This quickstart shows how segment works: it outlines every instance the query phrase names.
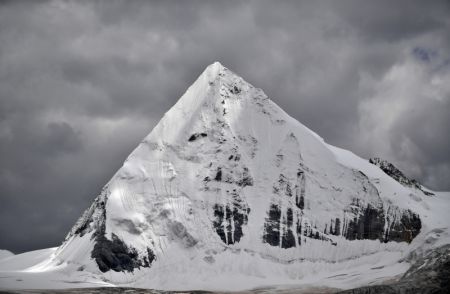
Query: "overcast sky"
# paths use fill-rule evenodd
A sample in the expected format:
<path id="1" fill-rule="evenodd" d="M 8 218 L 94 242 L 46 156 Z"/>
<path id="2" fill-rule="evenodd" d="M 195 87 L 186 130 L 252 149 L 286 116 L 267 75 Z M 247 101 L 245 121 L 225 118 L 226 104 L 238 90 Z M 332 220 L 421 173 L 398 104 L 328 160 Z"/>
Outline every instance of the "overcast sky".
<path id="1" fill-rule="evenodd" d="M 365 158 L 380 156 L 396 164 L 408 175 L 437 190 L 450 190 L 450 1 L 208 1 L 181 1 L 2 1 L 0 5 L 0 248 L 19 252 L 59 245 L 70 228 L 133 149 L 193 82 L 206 66 L 217 60 L 260 89 L 292 116 L 322 136 L 327 142 L 350 150 Z"/>

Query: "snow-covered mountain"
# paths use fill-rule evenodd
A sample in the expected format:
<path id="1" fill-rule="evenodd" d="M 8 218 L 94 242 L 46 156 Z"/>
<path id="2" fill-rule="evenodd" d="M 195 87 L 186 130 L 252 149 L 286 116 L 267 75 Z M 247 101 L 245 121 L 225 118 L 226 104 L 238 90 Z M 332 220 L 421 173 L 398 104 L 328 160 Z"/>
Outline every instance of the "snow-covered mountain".
<path id="1" fill-rule="evenodd" d="M 449 231 L 450 193 L 432 192 L 414 181 L 408 179 L 392 165 L 377 159 L 370 162 L 349 152 L 327 144 L 316 134 L 288 115 L 263 93 L 217 62 L 208 67 L 132 153 L 75 225 L 59 248 L 40 252 L 44 257 L 25 265 L 8 279 L 1 281 L 6 287 L 49 288 L 102 285 L 115 285 L 167 289 L 220 289 L 235 290 L 275 284 L 302 284 L 349 288 L 390 279 L 407 271 L 414 257 L 450 242 Z M 0 262 L 0 271 L 8 272 L 19 255 Z M 22 282 L 15 281 L 19 275 Z"/>

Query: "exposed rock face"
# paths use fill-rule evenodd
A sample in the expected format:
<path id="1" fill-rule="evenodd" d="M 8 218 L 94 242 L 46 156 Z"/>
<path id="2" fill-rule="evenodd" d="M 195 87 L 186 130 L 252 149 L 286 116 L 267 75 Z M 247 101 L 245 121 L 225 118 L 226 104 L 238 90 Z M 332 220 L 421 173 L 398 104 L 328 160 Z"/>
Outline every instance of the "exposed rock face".
<path id="1" fill-rule="evenodd" d="M 342 294 L 382 294 L 419 293 L 427 294 L 429 293 L 444 294 L 449 293 L 450 285 L 450 245 L 446 245 L 430 252 L 424 256 L 418 258 L 408 271 L 404 275 L 399 282 L 387 285 L 380 285 L 364 287 L 338 292 Z"/>
<path id="2" fill-rule="evenodd" d="M 247 216 L 250 211 L 250 208 L 243 208 L 241 203 L 237 198 L 236 201 L 230 205 L 223 206 L 216 204 L 214 207 L 214 212 L 215 220 L 213 221 L 213 225 L 216 232 L 219 236 L 222 241 L 226 244 L 233 244 L 240 241 L 240 240 L 243 235 L 243 226 L 247 224 L 248 218 Z"/>
<path id="3" fill-rule="evenodd" d="M 253 185 L 253 180 L 247 167 L 243 166 L 239 163 L 239 155 L 235 153 L 229 156 L 230 165 L 225 166 L 218 166 L 214 175 L 205 177 L 204 181 L 205 189 L 211 191 L 211 190 L 219 192 L 223 190 L 223 186 L 227 187 L 224 192 L 228 200 L 228 204 L 214 204 L 214 214 L 213 227 L 223 243 L 228 245 L 239 242 L 243 234 L 243 228 L 247 223 L 250 209 L 243 199 L 241 192 L 244 187 Z"/>
<path id="4" fill-rule="evenodd" d="M 361 240 L 365 239 L 374 240 L 378 240 L 386 242 L 392 241 L 399 242 L 406 242 L 410 243 L 420 232 L 421 226 L 421 221 L 418 215 L 409 210 L 401 210 L 397 207 L 393 206 L 388 208 L 386 215 L 382 203 L 379 207 L 375 207 L 370 204 L 364 207 L 360 203 L 356 198 L 348 209 L 356 216 L 348 220 L 344 219 L 343 234 L 346 239 L 353 240 Z M 330 232 L 331 234 L 338 235 L 338 227 L 336 224 L 341 222 L 337 218 L 335 222 L 335 230 Z M 385 226 L 387 221 L 387 228 Z"/>
<path id="5" fill-rule="evenodd" d="M 418 181 L 414 179 L 411 179 L 407 177 L 396 167 L 391 163 L 387 161 L 380 158 L 374 157 L 376 158 L 371 158 L 370 157 L 369 162 L 377 166 L 387 174 L 401 184 L 408 187 L 412 187 L 421 190 L 424 194 L 429 195 L 434 195 L 433 193 L 426 191 L 423 190 L 422 187 Z"/>
<path id="6" fill-rule="evenodd" d="M 397 168 L 391 163 L 387 161 L 380 158 L 374 157 L 376 158 L 371 158 L 370 157 L 369 162 L 377 166 L 381 169 L 387 174 L 394 179 L 403 185 L 405 185 L 411 187 L 415 187 L 419 189 L 421 188 L 419 183 L 415 180 L 414 179 L 410 179 L 407 177 Z"/>
<path id="7" fill-rule="evenodd" d="M 409 243 L 419 234 L 422 226 L 421 221 L 419 216 L 410 210 L 399 211 L 398 208 L 394 208 L 390 207 L 388 210 L 387 220 L 388 228 L 385 233 L 384 241 L 394 241 L 398 242 L 405 241 Z"/>
<path id="8" fill-rule="evenodd" d="M 80 219 L 66 238 L 67 239 L 77 235 L 82 237 L 87 233 L 92 233 L 91 239 L 93 240 L 94 244 L 91 254 L 91 258 L 96 262 L 100 271 L 105 272 L 112 270 L 118 272 L 122 271 L 133 272 L 135 268 L 150 267 L 155 258 L 154 252 L 148 246 L 145 253 L 139 254 L 137 250 L 132 246 L 127 244 L 114 233 L 111 234 L 111 239 L 107 239 L 105 231 L 106 209 L 105 205 L 109 194 L 107 185 L 100 195 Z M 133 232 L 134 228 L 128 228 Z M 136 231 L 134 233 L 140 233 Z"/>
<path id="9" fill-rule="evenodd" d="M 282 173 L 279 175 L 278 180 L 274 183 L 272 192 L 279 197 L 279 203 L 283 203 L 287 207 L 283 210 L 279 204 L 274 203 L 270 204 L 264 226 L 263 242 L 275 247 L 288 248 L 299 246 L 302 244 L 302 238 L 310 238 L 318 240 L 327 241 L 334 243 L 331 239 L 326 236 L 326 232 L 322 233 L 316 226 L 312 226 L 308 219 L 303 217 L 304 213 L 306 192 L 305 194 L 306 186 L 305 174 L 301 167 L 301 162 L 294 176 L 289 177 Z M 279 163 L 284 159 L 281 150 L 277 156 L 276 163 Z M 291 134 L 288 138 L 296 141 L 296 137 Z M 284 172 L 289 174 L 289 170 Z M 298 159 L 301 160 L 301 155 Z M 340 228 L 336 230 L 340 231 Z"/>
<path id="10" fill-rule="evenodd" d="M 95 199 L 93 203 L 84 213 L 78 220 L 66 237 L 66 241 L 67 240 L 74 236 L 78 236 L 82 237 L 87 233 L 94 231 L 98 231 L 102 229 L 101 227 L 104 222 L 106 211 L 105 206 L 108 192 L 107 191 L 107 187 L 105 187 L 100 194 L 100 196 Z"/>
<path id="11" fill-rule="evenodd" d="M 207 137 L 207 134 L 205 133 L 194 133 L 196 134 L 192 134 L 189 138 L 188 141 L 191 142 L 203 137 Z"/>
<path id="12" fill-rule="evenodd" d="M 410 243 L 420 232 L 421 226 L 421 218 L 410 210 L 402 210 L 394 205 L 386 208 L 384 203 L 380 201 L 375 205 L 371 203 L 367 203 L 356 197 L 343 212 L 343 221 L 339 218 L 332 219 L 322 230 L 312 225 L 307 218 L 303 217 L 304 202 L 306 197 L 305 176 L 304 172 L 299 168 L 295 181 L 290 180 L 284 174 L 280 174 L 278 180 L 273 187 L 273 193 L 280 197 L 280 203 L 284 203 L 288 207 L 283 210 L 278 203 L 272 203 L 268 209 L 264 227 L 263 242 L 273 246 L 284 248 L 290 248 L 302 245 L 302 238 L 310 238 L 338 244 L 332 237 L 341 235 L 348 240 L 379 240 L 383 242 L 393 241 Z M 377 189 L 371 184 L 365 175 L 359 172 L 354 174 L 359 178 L 365 179 L 366 183 L 363 187 L 366 192 L 376 194 L 379 198 Z M 291 200 L 295 194 L 295 203 Z"/>
<path id="13" fill-rule="evenodd" d="M 405 274 L 400 281 L 408 285 L 413 285 L 414 288 L 420 289 L 420 293 L 447 293 L 450 288 L 450 245 L 447 244 L 428 253 L 423 256 L 417 258 L 416 262 L 411 267 Z"/>
<path id="14" fill-rule="evenodd" d="M 266 218 L 265 229 L 263 237 L 263 241 L 273 246 L 280 246 L 280 237 L 281 227 L 280 225 L 281 211 L 278 205 L 274 204 L 272 204 L 269 209 L 268 214 L 268 218 Z"/>
<path id="15" fill-rule="evenodd" d="M 377 240 L 375 239 L 383 240 L 384 234 L 384 227 L 385 223 L 384 218 L 384 212 L 382 207 L 374 207 L 369 204 L 365 207 L 361 207 L 357 198 L 355 200 L 352 204 L 351 208 L 358 216 L 354 218 L 349 220 L 344 223 L 344 235 L 347 239 L 352 240 L 363 240 L 361 239 Z"/>
<path id="16" fill-rule="evenodd" d="M 150 265 L 153 261 L 155 257 L 151 249 L 147 248 L 147 254 L 144 258 L 140 259 L 138 252 L 132 247 L 127 246 L 123 240 L 122 240 L 114 234 L 112 234 L 112 240 L 107 239 L 104 235 L 98 235 L 95 240 L 95 244 L 91 256 L 96 262 L 100 270 L 104 272 L 111 270 L 118 272 L 122 271 L 133 272 L 135 268 L 146 267 L 150 267 Z"/>
<path id="17" fill-rule="evenodd" d="M 149 247 L 147 250 L 146 255 L 140 256 L 137 251 L 133 246 L 128 245 L 116 235 L 112 232 L 110 241 L 105 235 L 106 227 L 105 229 L 106 211 L 100 202 L 100 208 L 102 212 L 102 218 L 98 223 L 99 225 L 92 236 L 94 239 L 95 244 L 91 253 L 91 257 L 95 260 L 101 272 L 105 272 L 112 270 L 118 272 L 122 271 L 133 272 L 135 268 L 146 267 L 150 267 L 155 258 L 153 251 Z"/>
<path id="18" fill-rule="evenodd" d="M 296 238 L 293 232 L 297 231 L 296 235 L 301 235 L 301 229 L 296 230 L 294 226 L 294 210 L 296 215 L 301 215 L 301 211 L 299 208 L 300 197 L 303 197 L 300 192 L 301 188 L 298 184 L 298 181 L 294 186 L 285 175 L 280 174 L 278 180 L 273 187 L 273 193 L 281 197 L 289 200 L 295 196 L 295 200 L 296 206 L 286 208 L 286 210 L 282 212 L 280 206 L 274 203 L 270 205 L 268 212 L 268 217 L 266 218 L 263 238 L 263 242 L 267 243 L 273 246 L 279 246 L 282 248 L 290 248 L 296 246 Z M 297 223 L 301 228 L 301 220 L 297 219 Z"/>

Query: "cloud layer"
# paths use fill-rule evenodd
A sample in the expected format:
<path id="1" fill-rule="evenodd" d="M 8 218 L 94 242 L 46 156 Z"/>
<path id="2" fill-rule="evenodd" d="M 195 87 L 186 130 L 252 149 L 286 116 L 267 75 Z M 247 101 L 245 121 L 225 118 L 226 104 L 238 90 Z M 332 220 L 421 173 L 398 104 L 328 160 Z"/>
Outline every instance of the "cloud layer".
<path id="1" fill-rule="evenodd" d="M 381 156 L 395 163 L 409 175 L 438 190 L 450 190 L 450 53 L 450 5 L 448 1 L 373 1 L 362 4 L 358 1 L 69 1 L 5 1 L 0 6 L 0 247 L 17 252 L 59 245 L 66 233 L 131 151 L 176 101 L 207 65 L 218 60 L 265 92 L 292 116 L 320 134 L 327 142 L 351 150 L 364 157 Z"/>

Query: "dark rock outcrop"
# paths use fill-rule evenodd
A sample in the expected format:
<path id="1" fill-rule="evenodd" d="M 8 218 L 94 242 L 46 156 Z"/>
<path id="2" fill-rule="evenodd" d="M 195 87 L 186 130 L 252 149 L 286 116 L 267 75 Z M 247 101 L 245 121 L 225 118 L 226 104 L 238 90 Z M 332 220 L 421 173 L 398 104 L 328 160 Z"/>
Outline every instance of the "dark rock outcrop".
<path id="1" fill-rule="evenodd" d="M 332 220 L 334 219 L 331 220 L 329 228 L 329 234 L 332 235 L 338 236 L 341 235 L 341 222 L 339 218 L 335 218 L 337 219 Z M 325 229 L 325 235 L 326 233 L 326 227 Z"/>
<path id="2" fill-rule="evenodd" d="M 409 243 L 420 233 L 421 227 L 421 221 L 419 216 L 411 211 L 412 210 L 408 210 L 398 213 L 389 213 L 393 209 L 389 209 L 387 218 L 388 225 L 388 229 L 386 231 L 384 240 L 385 242 L 392 241 L 400 242 L 405 241 Z"/>
<path id="3" fill-rule="evenodd" d="M 198 139 L 203 137 L 207 137 L 207 134 L 205 133 L 195 133 L 191 135 L 188 140 L 190 142 L 192 142 Z"/>
<path id="4" fill-rule="evenodd" d="M 264 227 L 263 242 L 264 242 L 272 246 L 280 246 L 280 230 L 281 226 L 280 222 L 281 216 L 281 211 L 278 205 L 274 204 L 271 204 L 268 213 L 268 218 L 266 218 L 265 226 Z"/>
<path id="5" fill-rule="evenodd" d="M 369 203 L 366 207 L 362 207 L 357 198 L 351 205 L 352 212 L 357 215 L 352 219 L 348 220 L 344 225 L 344 235 L 346 239 L 351 240 L 359 240 L 366 239 L 375 240 L 377 239 L 382 240 L 384 236 L 384 227 L 385 223 L 384 212 L 382 207 L 375 207 L 370 204 Z"/>
<path id="6" fill-rule="evenodd" d="M 370 158 L 369 161 L 372 164 L 376 165 L 388 175 L 401 184 L 408 187 L 412 187 L 420 190 L 425 194 L 429 196 L 435 195 L 433 193 L 426 191 L 424 191 L 421 185 L 417 180 L 413 179 L 411 179 L 406 176 L 396 167 L 391 163 L 387 161 L 380 158 L 374 157 L 376 158 Z"/>
<path id="7" fill-rule="evenodd" d="M 310 224 L 307 219 L 301 220 L 305 206 L 305 174 L 300 168 L 297 173 L 297 179 L 293 180 L 281 172 L 277 180 L 274 184 L 272 192 L 280 197 L 280 203 L 272 203 L 268 210 L 264 225 L 263 242 L 273 246 L 278 246 L 282 248 L 290 248 L 302 244 L 302 237 L 326 241 L 337 244 L 331 236 L 342 236 L 349 240 L 379 240 L 383 242 L 411 242 L 421 231 L 421 221 L 418 215 L 409 210 L 402 210 L 395 206 L 391 206 L 387 209 L 378 194 L 373 196 L 378 196 L 379 202 L 369 203 L 365 202 L 359 198 L 355 198 L 344 211 L 345 218 L 335 218 L 325 227 L 319 228 Z M 365 193 L 378 193 L 376 187 L 372 185 L 366 175 L 358 171 L 357 176 L 366 179 L 363 189 Z M 283 160 L 279 154 L 276 160 Z M 282 202 L 285 208 L 285 210 L 280 208 Z"/>
<path id="8" fill-rule="evenodd" d="M 253 186 L 253 179 L 251 176 L 247 167 L 245 167 L 243 168 L 242 177 L 238 180 L 237 180 L 236 184 L 241 187 L 249 186 Z"/>
<path id="9" fill-rule="evenodd" d="M 150 267 L 155 258 L 153 251 L 148 247 L 146 256 L 142 257 L 138 254 L 137 250 L 131 246 L 127 246 L 124 241 L 120 239 L 117 235 L 111 233 L 111 241 L 105 235 L 105 228 L 106 210 L 103 209 L 102 217 L 99 221 L 99 226 L 92 236 L 95 242 L 94 247 L 91 253 L 91 257 L 95 260 L 101 272 L 105 272 L 112 270 L 118 272 L 124 271 L 133 272 L 135 268 L 146 267 Z"/>
<path id="10" fill-rule="evenodd" d="M 292 229 L 293 221 L 293 213 L 292 208 L 288 208 L 287 211 L 286 216 L 283 220 L 283 231 L 281 235 L 281 247 L 284 248 L 291 248 L 296 246 L 295 239 Z"/>
<path id="11" fill-rule="evenodd" d="M 94 201 L 92 204 L 83 214 L 77 221 L 76 223 L 65 239 L 66 241 L 75 235 L 82 237 L 87 233 L 100 230 L 101 225 L 104 218 L 106 201 L 109 195 L 108 187 L 104 187 L 100 194 Z"/>
<path id="12" fill-rule="evenodd" d="M 109 195 L 108 187 L 106 186 L 95 200 L 91 207 L 86 211 L 66 237 L 66 241 L 76 235 L 81 237 L 88 233 L 92 232 L 91 240 L 94 240 L 94 246 L 91 252 L 91 256 L 96 262 L 101 272 L 105 272 L 112 270 L 118 272 L 124 271 L 129 272 L 133 272 L 135 268 L 150 267 L 155 258 L 154 252 L 148 247 L 146 253 L 140 253 L 134 248 L 128 245 L 115 234 L 111 234 L 111 239 L 106 238 L 106 228 L 105 224 L 106 216 L 106 205 Z M 140 232 L 130 226 L 130 222 L 126 220 L 115 220 L 125 227 L 128 232 L 134 234 L 139 234 Z"/>
<path id="13" fill-rule="evenodd" d="M 378 207 L 368 204 L 364 206 L 358 199 L 355 199 L 349 207 L 347 212 L 356 215 L 351 219 L 344 219 L 343 231 L 342 233 L 345 238 L 349 240 L 361 240 L 365 239 L 374 240 L 379 240 L 385 242 L 395 241 L 396 242 L 406 242 L 410 243 L 420 232 L 421 228 L 421 221 L 419 216 L 410 210 L 401 210 L 397 207 L 393 206 L 388 208 L 386 214 L 382 205 Z M 330 234 L 339 235 L 340 220 L 336 219 L 333 230 L 333 221 L 330 226 Z"/>
<path id="14" fill-rule="evenodd" d="M 213 178 L 215 182 L 222 182 L 230 184 L 234 184 L 242 188 L 249 186 L 253 186 L 254 181 L 252 177 L 248 168 L 244 166 L 241 170 L 237 168 L 218 167 L 215 174 Z M 208 175 L 203 181 L 210 182 L 210 177 Z"/>
<path id="15" fill-rule="evenodd" d="M 444 294 L 449 293 L 450 285 L 450 245 L 445 245 L 418 258 L 411 267 L 398 282 L 386 285 L 381 285 L 369 286 L 337 292 L 341 294 L 376 294 L 380 293 L 395 294 L 413 293 L 432 294 Z"/>
<path id="16" fill-rule="evenodd" d="M 138 252 L 133 247 L 129 247 L 118 237 L 114 234 L 112 234 L 112 240 L 107 239 L 104 235 L 97 236 L 93 250 L 91 253 L 91 257 L 95 260 L 101 272 L 105 272 L 112 270 L 118 272 L 124 271 L 133 272 L 135 268 L 145 267 L 149 267 L 155 258 L 155 256 L 151 250 L 147 247 L 147 255 L 142 260 L 139 256 Z"/>
<path id="17" fill-rule="evenodd" d="M 222 179 L 222 171 L 220 167 L 217 169 L 217 170 L 216 174 L 214 178 L 215 181 L 219 181 L 219 183 Z"/>
<path id="18" fill-rule="evenodd" d="M 308 239 L 307 238 L 331 242 L 334 246 L 336 243 L 325 234 L 321 232 L 315 227 L 311 226 L 307 221 L 302 225 L 301 212 L 295 222 L 294 215 L 294 211 L 300 212 L 296 206 L 290 207 L 287 208 L 286 213 L 283 214 L 283 212 L 277 204 L 271 204 L 267 214 L 264 226 L 263 242 L 275 247 L 288 248 L 299 246 L 302 244 L 302 238 Z M 297 244 L 296 241 L 296 235 L 297 237 Z"/>
<path id="19" fill-rule="evenodd" d="M 227 245 L 232 244 L 239 242 L 243 235 L 243 226 L 247 224 L 248 220 L 248 214 L 250 213 L 250 209 L 243 202 L 236 190 L 231 192 L 234 201 L 230 204 L 224 205 L 215 204 L 213 208 L 214 210 L 214 217 L 213 226 L 216 232 L 219 236 L 222 241 Z"/>
<path id="20" fill-rule="evenodd" d="M 303 210 L 305 206 L 305 181 L 306 181 L 304 172 L 303 171 L 299 169 L 297 173 L 297 183 L 295 187 L 296 205 L 299 209 Z"/>

